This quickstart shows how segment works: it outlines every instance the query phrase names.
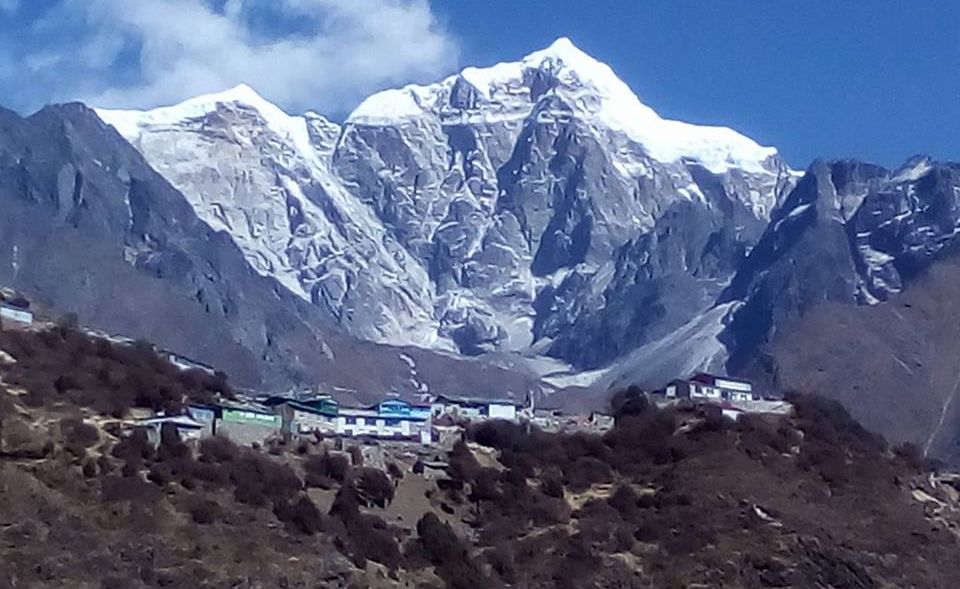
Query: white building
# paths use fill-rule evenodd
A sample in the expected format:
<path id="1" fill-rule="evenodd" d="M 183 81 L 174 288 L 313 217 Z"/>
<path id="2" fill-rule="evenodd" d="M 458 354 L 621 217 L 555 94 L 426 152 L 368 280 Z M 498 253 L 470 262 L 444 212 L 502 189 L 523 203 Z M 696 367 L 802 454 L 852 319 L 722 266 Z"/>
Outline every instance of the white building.
<path id="1" fill-rule="evenodd" d="M 509 399 L 484 399 L 442 396 L 435 397 L 432 403 L 432 413 L 435 418 L 444 415 L 472 421 L 479 421 L 493 419 L 502 419 L 512 421 L 517 421 L 519 412 L 523 410 L 523 405 Z"/>
<path id="2" fill-rule="evenodd" d="M 161 434 L 163 426 L 168 424 L 176 428 L 179 438 L 184 441 L 199 439 L 204 431 L 204 424 L 194 419 L 188 415 L 177 415 L 165 416 L 162 415 L 138 421 L 135 427 L 147 429 L 148 440 L 155 445 L 159 444 L 161 440 Z"/>
<path id="3" fill-rule="evenodd" d="M 664 395 L 668 398 L 688 398 L 694 401 L 710 401 L 714 402 L 731 401 L 738 402 L 756 400 L 760 397 L 753 392 L 752 382 L 746 380 L 712 375 L 705 373 L 699 373 L 690 379 L 673 381 L 664 388 Z"/>
<path id="4" fill-rule="evenodd" d="M 426 405 L 417 405 L 398 399 L 387 399 L 375 406 L 367 408 L 356 408 L 340 407 L 336 420 L 336 433 L 346 436 L 365 436 L 381 438 L 415 439 L 425 444 L 431 443 L 432 437 L 431 429 L 432 423 L 431 407 Z"/>

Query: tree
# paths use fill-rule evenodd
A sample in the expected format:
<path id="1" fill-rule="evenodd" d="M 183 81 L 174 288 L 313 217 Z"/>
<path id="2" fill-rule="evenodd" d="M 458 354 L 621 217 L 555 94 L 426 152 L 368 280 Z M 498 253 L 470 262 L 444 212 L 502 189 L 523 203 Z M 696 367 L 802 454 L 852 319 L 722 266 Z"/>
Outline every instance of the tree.
<path id="1" fill-rule="evenodd" d="M 649 407 L 649 402 L 644 392 L 636 385 L 631 386 L 614 394 L 610 403 L 612 412 L 616 419 L 632 415 L 640 415 L 646 412 Z"/>

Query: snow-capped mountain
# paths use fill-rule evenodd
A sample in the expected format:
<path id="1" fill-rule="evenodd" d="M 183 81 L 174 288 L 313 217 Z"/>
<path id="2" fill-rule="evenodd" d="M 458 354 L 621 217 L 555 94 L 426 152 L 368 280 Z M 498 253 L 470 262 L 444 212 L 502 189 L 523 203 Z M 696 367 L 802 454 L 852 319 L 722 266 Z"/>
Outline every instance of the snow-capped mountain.
<path id="1" fill-rule="evenodd" d="M 289 116 L 245 87 L 148 112 L 96 111 L 139 149 L 149 162 L 187 197 L 200 217 L 231 236 L 260 274 L 275 277 L 295 294 L 316 304 L 347 332 L 370 340 L 454 349 L 470 354 L 499 349 L 542 352 L 583 368 L 598 367 L 642 344 L 657 339 L 709 308 L 734 274 L 738 259 L 755 244 L 775 207 L 796 180 L 773 148 L 764 147 L 730 129 L 698 126 L 659 118 L 607 67 L 563 39 L 516 62 L 465 70 L 436 84 L 383 91 L 364 100 L 341 127 L 316 114 Z"/>
<path id="2" fill-rule="evenodd" d="M 816 161 L 801 175 L 789 169 L 775 152 L 731 130 L 662 119 L 608 68 L 563 39 L 516 62 L 465 70 L 435 84 L 382 91 L 368 98 L 340 125 L 314 113 L 291 116 L 244 86 L 153 111 L 96 111 L 119 135 L 81 105 L 53 106 L 25 119 L 0 108 L 0 269 L 0 281 L 31 292 L 57 310 L 78 312 L 87 323 L 149 339 L 228 369 L 242 381 L 271 387 L 312 384 L 371 398 L 389 390 L 412 396 L 428 391 L 524 396 L 550 387 L 654 385 L 702 369 L 753 376 L 761 388 L 814 390 L 844 400 L 859 418 L 898 441 L 915 441 L 933 454 L 956 458 L 960 424 L 954 345 L 960 314 L 947 299 L 960 280 L 956 257 L 960 228 L 960 166 L 917 157 L 895 171 L 855 161 Z M 905 390 L 910 394 L 910 411 L 900 410 Z"/>
<path id="3" fill-rule="evenodd" d="M 313 113 L 300 117 L 289 116 L 244 85 L 223 93 L 195 98 L 176 106 L 145 112 L 99 110 L 98 114 L 151 160 L 153 167 L 185 194 L 199 216 L 215 229 L 228 233 L 241 248 L 255 271 L 276 278 L 293 293 L 319 306 L 347 331 L 362 338 L 395 343 L 432 344 L 436 331 L 430 328 L 432 287 L 423 268 L 391 237 L 372 211 L 347 193 L 329 168 L 341 127 Z"/>

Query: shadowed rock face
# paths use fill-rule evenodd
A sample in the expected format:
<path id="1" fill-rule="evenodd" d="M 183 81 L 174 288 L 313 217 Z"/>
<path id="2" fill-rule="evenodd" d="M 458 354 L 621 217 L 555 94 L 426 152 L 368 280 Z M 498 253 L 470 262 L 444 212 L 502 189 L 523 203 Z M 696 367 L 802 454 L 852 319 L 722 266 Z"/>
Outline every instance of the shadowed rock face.
<path id="1" fill-rule="evenodd" d="M 536 383 L 503 370 L 420 351 L 410 351 L 368 344 L 337 333 L 333 321 L 314 305 L 294 295 L 273 278 L 257 274 L 232 239 L 201 221 L 185 198 L 146 164 L 140 154 L 92 111 L 78 104 L 47 108 L 26 119 L 4 110 L 0 117 L 0 282 L 28 292 L 36 301 L 58 313 L 76 312 L 82 324 L 118 334 L 144 339 L 226 370 L 240 385 L 277 388 L 303 383 L 342 387 L 363 396 L 390 390 L 413 394 L 441 381 L 454 389 L 498 393 L 508 389 L 521 396 Z M 451 384 L 449 374 L 459 374 L 460 382 Z"/>
<path id="2" fill-rule="evenodd" d="M 720 335 L 729 352 L 727 371 L 751 376 L 777 389 L 820 390 L 843 401 L 860 420 L 896 441 L 911 441 L 934 456 L 957 460 L 956 442 L 960 426 L 953 400 L 956 382 L 954 345 L 958 318 L 950 294 L 956 283 L 957 228 L 960 223 L 960 175 L 958 166 L 916 157 L 895 173 L 856 161 L 816 162 L 773 217 L 771 223 L 720 300 L 743 302 Z"/>
<path id="3" fill-rule="evenodd" d="M 910 283 L 905 292 L 891 295 L 884 303 L 872 306 L 854 306 L 831 302 L 818 303 L 789 328 L 775 335 L 765 351 L 776 370 L 774 375 L 778 386 L 794 390 L 821 390 L 844 403 L 864 425 L 881 432 L 891 441 L 914 443 L 929 456 L 960 465 L 960 372 L 957 367 L 960 356 L 960 307 L 955 296 L 960 283 L 960 262 L 955 255 L 934 265 Z"/>
<path id="4" fill-rule="evenodd" d="M 194 356 L 209 358 L 247 383 L 258 383 L 265 377 L 260 360 L 277 361 L 293 337 L 306 338 L 321 355 L 324 342 L 297 315 L 297 309 L 270 303 L 293 299 L 270 281 L 254 276 L 230 240 L 204 226 L 179 194 L 145 164 L 139 154 L 81 104 L 48 108 L 27 119 L 8 117 L 1 133 L 5 138 L 0 159 L 0 200 L 5 214 L 0 219 L 0 280 L 33 294 L 57 312 L 76 312 L 82 321 L 105 330 L 144 337 Z"/>
<path id="5" fill-rule="evenodd" d="M 775 334 L 803 316 L 812 306 L 825 301 L 874 305 L 907 288 L 910 281 L 953 245 L 960 222 L 960 167 L 916 157 L 895 173 L 855 161 L 815 162 L 784 203 L 730 285 L 719 301 L 745 301 L 722 336 L 731 353 L 727 368 L 734 372 L 743 371 L 749 363 L 763 363 L 760 348 Z"/>

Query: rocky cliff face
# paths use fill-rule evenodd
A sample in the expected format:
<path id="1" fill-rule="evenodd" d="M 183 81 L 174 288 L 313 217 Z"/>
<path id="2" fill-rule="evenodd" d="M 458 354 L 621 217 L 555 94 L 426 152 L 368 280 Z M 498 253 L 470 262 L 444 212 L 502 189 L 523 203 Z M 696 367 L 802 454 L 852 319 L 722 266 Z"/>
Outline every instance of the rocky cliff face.
<path id="1" fill-rule="evenodd" d="M 960 417 L 957 411 L 956 339 L 959 319 L 951 297 L 957 281 L 957 234 L 960 223 L 960 166 L 915 157 L 896 172 L 855 161 L 815 162 L 783 205 L 719 301 L 736 307 L 717 336 L 729 353 L 725 370 L 753 377 L 771 390 L 817 390 L 843 401 L 859 419 L 897 442 L 913 442 L 926 454 L 954 462 L 959 461 Z"/>
<path id="2" fill-rule="evenodd" d="M 390 391 L 412 395 L 431 390 L 431 386 L 463 393 L 503 395 L 507 390 L 520 398 L 537 385 L 532 379 L 483 364 L 428 352 L 372 345 L 339 333 L 336 323 L 317 306 L 291 293 L 277 278 L 257 272 L 229 233 L 213 229 L 199 218 L 190 202 L 148 165 L 133 147 L 85 106 L 74 104 L 47 108 L 26 119 L 6 110 L 0 112 L 0 283 L 23 290 L 42 305 L 59 313 L 76 312 L 82 323 L 109 332 L 142 338 L 226 370 L 241 385 L 276 389 L 319 384 L 349 394 L 379 396 Z M 254 209 L 249 220 L 255 226 L 263 220 Z M 223 223 L 241 223 L 225 216 Z"/>
<path id="3" fill-rule="evenodd" d="M 501 349 L 543 352 L 581 368 L 599 367 L 637 346 L 660 337 L 708 308 L 734 273 L 739 258 L 755 243 L 773 210 L 792 185 L 793 177 L 776 153 L 728 129 L 696 126 L 663 119 L 645 105 L 606 67 L 564 40 L 514 63 L 465 70 L 437 84 L 385 91 L 370 97 L 339 127 L 316 115 L 289 117 L 245 88 L 150 112 L 99 111 L 166 177 L 187 196 L 199 216 L 231 236 L 260 274 L 274 277 L 350 333 L 370 340 L 454 349 L 467 355 Z"/>

